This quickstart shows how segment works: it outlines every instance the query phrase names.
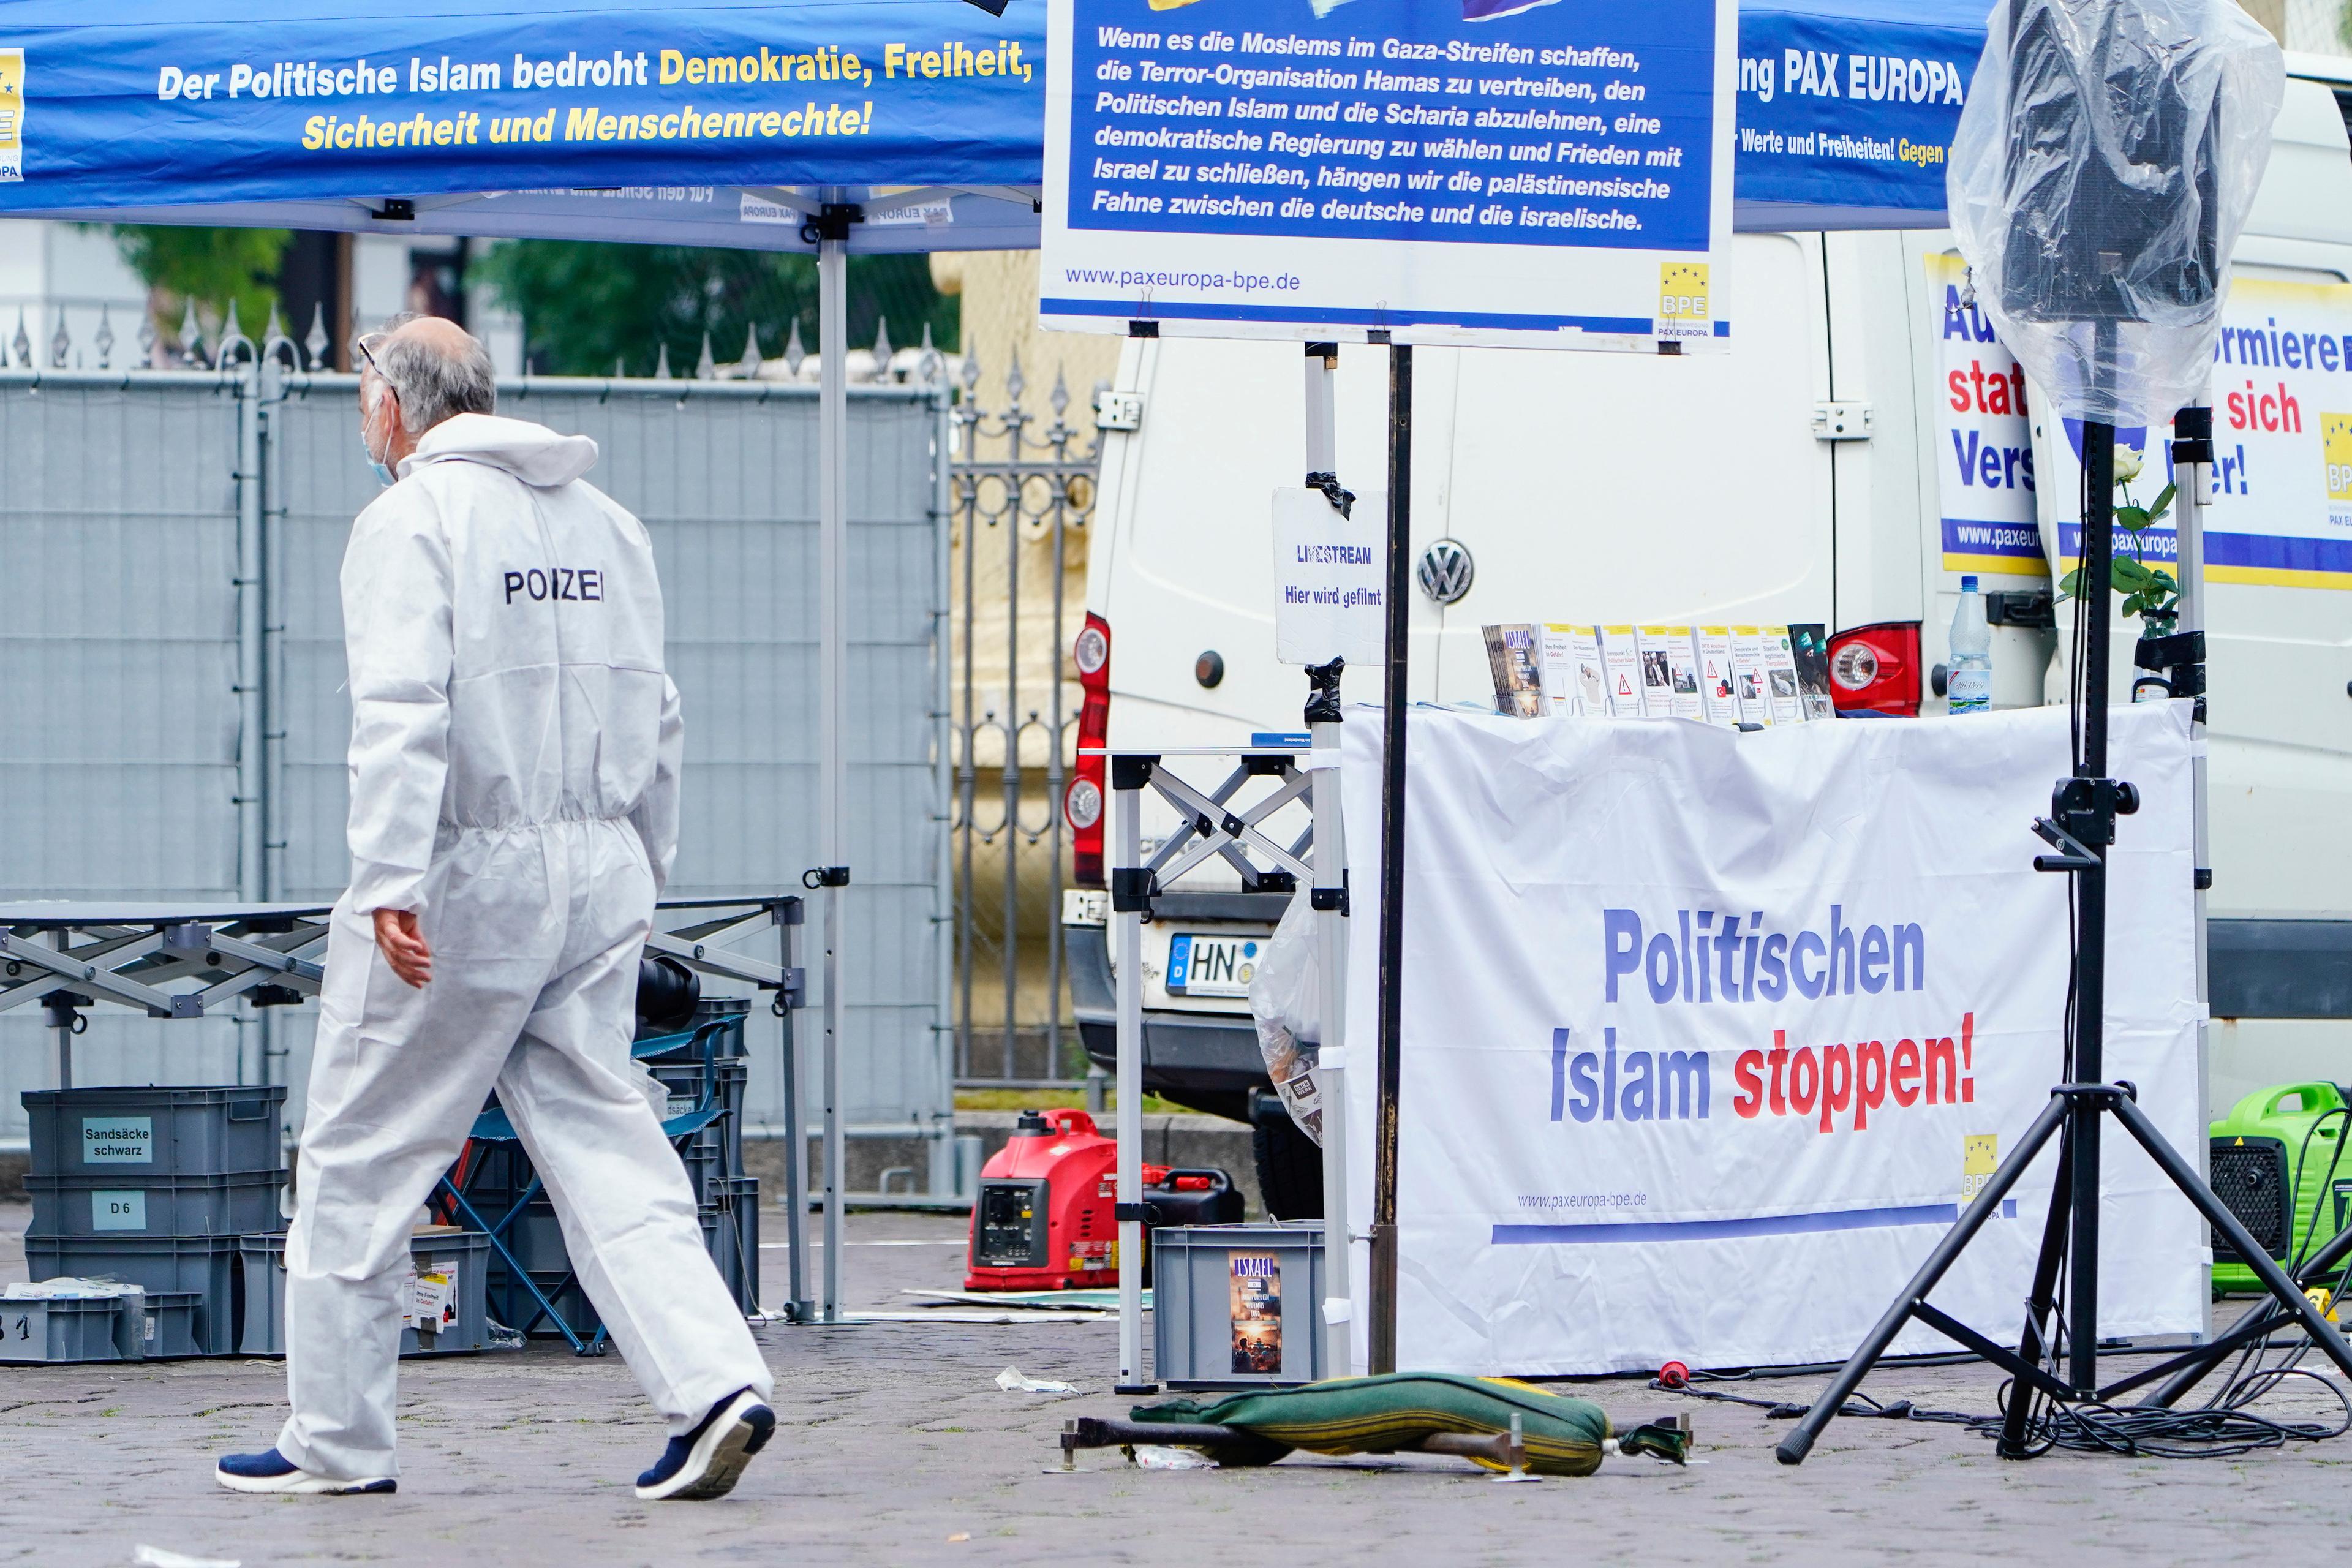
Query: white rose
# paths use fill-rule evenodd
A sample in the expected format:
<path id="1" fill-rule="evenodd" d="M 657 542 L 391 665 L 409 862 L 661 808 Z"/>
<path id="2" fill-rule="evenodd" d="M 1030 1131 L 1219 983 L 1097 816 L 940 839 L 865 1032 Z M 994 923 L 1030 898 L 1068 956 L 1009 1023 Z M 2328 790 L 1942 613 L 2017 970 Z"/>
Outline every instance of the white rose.
<path id="1" fill-rule="evenodd" d="M 2114 475 L 2116 483 L 2126 484 L 2137 479 L 2142 472 L 2143 461 L 2141 455 L 2126 447 L 2117 447 L 2114 455 Z"/>

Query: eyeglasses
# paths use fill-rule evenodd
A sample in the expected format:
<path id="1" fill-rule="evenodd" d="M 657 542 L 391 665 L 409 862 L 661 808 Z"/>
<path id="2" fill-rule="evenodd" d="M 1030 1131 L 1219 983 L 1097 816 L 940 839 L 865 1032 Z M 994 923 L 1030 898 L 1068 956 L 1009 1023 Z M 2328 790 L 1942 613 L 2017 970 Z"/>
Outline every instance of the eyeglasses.
<path id="1" fill-rule="evenodd" d="M 381 376 L 384 374 L 372 351 L 371 344 L 384 341 L 388 334 L 379 331 L 362 335 L 353 340 L 353 345 L 366 361 L 367 366 Z"/>

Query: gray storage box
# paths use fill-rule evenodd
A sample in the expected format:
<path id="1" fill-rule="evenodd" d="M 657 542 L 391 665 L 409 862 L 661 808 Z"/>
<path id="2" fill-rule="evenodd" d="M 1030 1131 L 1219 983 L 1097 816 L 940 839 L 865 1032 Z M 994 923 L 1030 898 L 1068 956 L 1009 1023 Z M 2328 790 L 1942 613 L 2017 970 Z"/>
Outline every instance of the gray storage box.
<path id="1" fill-rule="evenodd" d="M 27 1235 L 24 1243 L 29 1275 L 38 1280 L 66 1276 L 121 1281 L 141 1286 L 151 1298 L 180 1292 L 193 1297 L 192 1354 L 235 1354 L 243 1289 L 237 1237 L 187 1237 L 126 1236 L 101 1237 L 46 1237 Z"/>
<path id="2" fill-rule="evenodd" d="M 1322 1226 L 1318 1223 L 1160 1227 L 1152 1232 L 1154 1363 L 1159 1380 L 1175 1388 L 1223 1389 L 1303 1384 L 1327 1376 L 1324 1326 L 1321 1318 L 1324 1260 Z"/>
<path id="3" fill-rule="evenodd" d="M 34 1208 L 28 1236 L 81 1237 L 128 1236 L 192 1237 L 238 1236 L 284 1228 L 278 1196 L 285 1177 L 278 1172 L 204 1175 L 155 1174 L 131 1168 L 92 1176 L 28 1174 L 24 1181 Z"/>
<path id="4" fill-rule="evenodd" d="M 35 1175 L 91 1176 L 122 1172 L 144 1178 L 163 1175 L 213 1175 L 277 1171 L 282 1163 L 280 1127 L 287 1088 L 281 1085 L 240 1087 L 113 1086 L 26 1091 L 20 1096 L 29 1120 L 30 1169 Z"/>
<path id="5" fill-rule="evenodd" d="M 196 1321 L 201 1300 L 194 1291 L 145 1292 L 142 1297 L 142 1348 L 143 1360 L 193 1357 L 202 1353 L 196 1336 Z"/>
<path id="6" fill-rule="evenodd" d="M 491 1253 L 488 1237 L 479 1232 L 436 1230 L 413 1237 L 412 1256 L 417 1275 L 447 1274 L 450 1311 L 441 1319 L 445 1326 L 431 1331 L 404 1325 L 400 1338 L 401 1356 L 472 1352 L 488 1348 L 486 1284 Z M 240 1353 L 249 1356 L 279 1356 L 285 1352 L 286 1237 L 280 1234 L 245 1237 L 242 1250 L 245 1303 Z"/>
<path id="7" fill-rule="evenodd" d="M 488 1237 L 482 1233 L 437 1231 L 415 1236 L 411 1249 L 420 1281 L 435 1274 L 446 1276 L 447 1306 L 440 1317 L 439 1328 L 428 1328 L 423 1321 L 403 1330 L 400 1352 L 404 1356 L 476 1352 L 488 1348 L 486 1288 L 491 1250 Z"/>
<path id="8" fill-rule="evenodd" d="M 730 1294 L 747 1317 L 758 1310 L 759 1272 L 758 1219 L 759 1184 L 757 1178 L 735 1177 L 718 1182 L 714 1200 L 700 1206 L 699 1214 L 706 1247 Z"/>
<path id="9" fill-rule="evenodd" d="M 77 1363 L 126 1361 L 117 1331 L 133 1310 L 136 1296 L 120 1297 L 0 1300 L 0 1363 Z"/>

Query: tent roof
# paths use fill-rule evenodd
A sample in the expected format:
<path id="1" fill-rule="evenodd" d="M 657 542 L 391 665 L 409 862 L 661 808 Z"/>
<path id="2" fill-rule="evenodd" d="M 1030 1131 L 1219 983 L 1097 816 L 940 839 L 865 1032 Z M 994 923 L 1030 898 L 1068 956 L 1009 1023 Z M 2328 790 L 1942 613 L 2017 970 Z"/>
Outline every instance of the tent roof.
<path id="1" fill-rule="evenodd" d="M 553 237 L 805 250 L 814 240 L 803 221 L 829 199 L 863 207 L 848 242 L 858 252 L 1027 247 L 1036 244 L 1044 124 L 1044 4 L 1017 0 L 1002 18 L 960 0 L 5 0 L 5 44 L 25 49 L 24 181 L 0 184 L 0 214 L 492 237 Z M 1943 165 L 1904 150 L 1947 145 L 1984 33 L 1986 0 L 1754 0 L 1741 8 L 1736 213 L 1740 228 L 1921 226 L 1943 222 Z M 759 84 L 659 75 L 709 58 L 755 62 Z M 1878 98 L 1853 96 L 1863 81 L 1884 87 L 1911 61 L 1937 63 L 1932 102 L 1914 100 L 1924 69 Z M 393 145 L 349 145 L 362 116 L 373 136 L 386 121 L 414 122 Z M 484 68 L 446 91 L 432 79 L 444 60 Z M 516 88 L 517 66 L 559 68 L 558 83 Z M 172 71 L 201 79 L 193 95 L 159 96 Z M 346 91 L 364 58 L 380 90 Z M 1311 26 L 1306 0 L 1261 0 L 1297 13 L 1297 26 Z M 857 57 L 858 80 L 840 79 L 841 57 Z M 317 67 L 347 73 L 318 92 Z M 1793 58 L 1816 73 L 1784 80 Z"/>

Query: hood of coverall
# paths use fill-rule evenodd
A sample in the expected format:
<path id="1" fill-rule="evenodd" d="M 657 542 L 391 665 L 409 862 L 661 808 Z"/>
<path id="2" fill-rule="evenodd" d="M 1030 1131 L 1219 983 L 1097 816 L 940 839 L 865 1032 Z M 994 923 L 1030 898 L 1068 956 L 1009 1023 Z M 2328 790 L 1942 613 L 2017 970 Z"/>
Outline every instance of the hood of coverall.
<path id="1" fill-rule="evenodd" d="M 399 476 L 405 479 L 416 466 L 456 458 L 504 469 L 533 488 L 553 489 L 581 478 L 593 467 L 600 454 L 596 443 L 587 436 L 562 436 L 535 422 L 468 413 L 455 416 L 430 428 L 399 466 Z"/>

